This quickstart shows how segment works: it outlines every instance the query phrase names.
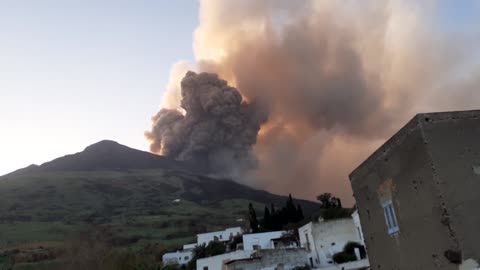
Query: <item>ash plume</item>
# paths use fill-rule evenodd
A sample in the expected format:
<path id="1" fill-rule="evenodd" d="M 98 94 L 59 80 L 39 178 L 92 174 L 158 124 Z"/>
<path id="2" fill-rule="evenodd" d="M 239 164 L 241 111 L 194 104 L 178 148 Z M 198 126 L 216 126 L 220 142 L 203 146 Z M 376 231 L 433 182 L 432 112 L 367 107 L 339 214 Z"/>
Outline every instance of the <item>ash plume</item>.
<path id="1" fill-rule="evenodd" d="M 171 109 L 183 106 L 180 83 L 181 77 L 189 69 L 216 73 L 239 91 L 246 100 L 265 100 L 269 106 L 268 122 L 256 121 L 261 130 L 252 128 L 251 140 L 245 144 L 254 149 L 249 153 L 258 160 L 258 167 L 238 179 L 256 187 L 283 194 L 293 193 L 304 198 L 312 199 L 321 192 L 332 192 L 348 203 L 353 201 L 347 175 L 374 150 L 417 112 L 453 109 L 470 109 L 480 105 L 478 92 L 479 63 L 472 63 L 472 52 L 480 43 L 479 33 L 443 33 L 436 23 L 437 3 L 430 1 L 381 1 L 253 0 L 235 1 L 201 0 L 200 23 L 194 34 L 195 63 L 180 62 L 173 67 L 169 85 L 161 107 Z M 164 129 L 167 140 L 178 140 L 175 131 L 180 128 L 173 124 Z M 156 137 L 150 137 L 153 141 L 152 150 L 157 152 L 161 148 Z M 198 146 L 215 145 L 214 137 L 206 139 Z M 155 119 L 152 134 L 157 134 L 158 123 Z M 175 148 L 172 153 L 179 158 L 182 151 Z M 252 139 L 258 130 L 257 141 Z M 172 118 L 183 117 L 177 113 Z"/>
<path id="2" fill-rule="evenodd" d="M 267 113 L 266 106 L 260 106 L 259 102 L 246 103 L 238 90 L 230 86 L 216 74 L 210 73 L 196 73 L 189 71 L 181 81 L 181 107 L 185 113 L 175 109 L 161 109 L 152 119 L 153 123 L 152 130 L 145 133 L 146 137 L 151 141 L 151 151 L 180 160 L 192 161 L 207 169 L 211 173 L 224 176 L 234 176 L 256 166 L 256 159 L 252 152 L 252 147 L 256 142 L 258 132 L 262 123 L 267 120 Z"/>

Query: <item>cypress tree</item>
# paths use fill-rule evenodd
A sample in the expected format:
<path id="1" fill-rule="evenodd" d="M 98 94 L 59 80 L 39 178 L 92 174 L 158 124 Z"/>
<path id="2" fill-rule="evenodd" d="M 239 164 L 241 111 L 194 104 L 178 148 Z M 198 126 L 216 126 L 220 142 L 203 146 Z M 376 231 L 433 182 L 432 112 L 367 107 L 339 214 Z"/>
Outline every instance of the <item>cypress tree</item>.
<path id="1" fill-rule="evenodd" d="M 253 207 L 252 203 L 249 203 L 249 214 L 248 218 L 249 218 L 250 227 L 253 233 L 259 232 L 258 231 L 259 224 L 258 222 L 255 210 Z"/>
<path id="2" fill-rule="evenodd" d="M 266 205 L 264 211 L 263 226 L 265 230 L 271 230 L 272 228 L 272 222 L 270 212 L 267 206 Z"/>
<path id="3" fill-rule="evenodd" d="M 297 207 L 297 222 L 302 221 L 304 218 L 304 216 L 302 208 L 300 204 L 298 204 Z"/>
<path id="4" fill-rule="evenodd" d="M 297 220 L 297 210 L 293 201 L 291 194 L 289 194 L 289 197 L 286 204 L 285 211 L 285 224 L 287 224 L 291 222 L 296 222 Z"/>

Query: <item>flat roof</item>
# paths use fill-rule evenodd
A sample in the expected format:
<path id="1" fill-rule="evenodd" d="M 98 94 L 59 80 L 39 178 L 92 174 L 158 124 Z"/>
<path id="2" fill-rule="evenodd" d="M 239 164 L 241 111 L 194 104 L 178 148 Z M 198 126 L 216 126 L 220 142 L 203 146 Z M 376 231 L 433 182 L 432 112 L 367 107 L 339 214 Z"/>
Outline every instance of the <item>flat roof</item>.
<path id="1" fill-rule="evenodd" d="M 229 261 L 225 263 L 227 265 L 237 262 L 250 261 L 259 260 L 262 258 L 260 257 L 251 257 L 249 258 L 237 259 Z"/>
<path id="2" fill-rule="evenodd" d="M 389 154 L 390 150 L 401 144 L 412 132 L 423 128 L 423 124 L 429 124 L 437 122 L 461 119 L 465 119 L 480 118 L 480 110 L 471 110 L 467 111 L 456 111 L 444 112 L 422 113 L 417 114 L 409 121 L 397 132 L 355 169 L 349 175 L 350 181 L 352 181 L 352 177 L 364 176 L 378 160 L 383 158 Z"/>

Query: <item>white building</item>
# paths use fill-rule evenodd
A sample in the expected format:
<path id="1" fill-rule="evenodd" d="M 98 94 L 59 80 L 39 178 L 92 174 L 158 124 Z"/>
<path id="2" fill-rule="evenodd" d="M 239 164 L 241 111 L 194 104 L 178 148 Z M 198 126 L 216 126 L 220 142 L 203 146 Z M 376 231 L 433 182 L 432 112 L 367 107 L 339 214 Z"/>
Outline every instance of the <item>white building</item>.
<path id="1" fill-rule="evenodd" d="M 250 234 L 244 234 L 243 237 L 243 246 L 244 250 L 250 250 L 269 249 L 273 249 L 275 248 L 273 239 L 277 239 L 280 238 L 286 234 L 288 232 L 284 231 L 275 231 L 273 232 L 258 233 Z"/>
<path id="2" fill-rule="evenodd" d="M 345 219 L 340 219 L 325 221 L 321 219 L 317 222 L 311 222 L 299 228 L 300 245 L 307 250 L 309 264 L 313 267 L 325 268 L 326 267 L 334 267 L 333 255 L 339 252 L 342 252 L 345 245 L 349 242 L 362 242 L 352 218 L 343 218 Z M 346 270 L 355 268 L 343 268 Z"/>
<path id="3" fill-rule="evenodd" d="M 353 220 L 354 225 L 356 229 L 360 242 L 364 247 L 365 245 L 363 233 L 359 216 L 358 211 L 359 210 L 355 210 L 353 214 L 351 215 Z"/>
<path id="4" fill-rule="evenodd" d="M 308 263 L 306 249 L 298 248 L 292 248 L 290 249 L 267 249 L 255 251 L 249 258 L 233 260 L 224 263 L 224 270 L 274 270 L 278 269 L 289 270 L 304 266 Z"/>
<path id="5" fill-rule="evenodd" d="M 232 228 L 227 228 L 226 230 L 213 232 L 205 233 L 201 234 L 197 234 L 197 245 L 201 245 L 203 244 L 207 245 L 209 242 L 216 241 L 228 241 L 235 236 L 240 235 L 242 234 L 242 230 L 241 227 L 234 227 Z"/>
<path id="6" fill-rule="evenodd" d="M 169 253 L 165 253 L 162 257 L 162 261 L 164 265 L 183 265 L 187 264 L 191 260 L 193 256 L 193 252 L 190 250 L 186 251 L 180 251 Z"/>
<path id="7" fill-rule="evenodd" d="M 195 248 L 197 245 L 197 243 L 193 243 L 191 244 L 187 244 L 183 245 L 183 249 L 184 251 L 191 250 L 195 249 Z"/>
<path id="8" fill-rule="evenodd" d="M 199 270 L 223 270 L 224 266 L 224 263 L 229 262 L 234 260 L 245 259 L 250 258 L 250 257 L 254 251 L 252 250 L 249 251 L 245 250 L 238 250 L 236 251 L 205 258 L 199 259 L 197 260 L 196 265 L 196 269 Z"/>

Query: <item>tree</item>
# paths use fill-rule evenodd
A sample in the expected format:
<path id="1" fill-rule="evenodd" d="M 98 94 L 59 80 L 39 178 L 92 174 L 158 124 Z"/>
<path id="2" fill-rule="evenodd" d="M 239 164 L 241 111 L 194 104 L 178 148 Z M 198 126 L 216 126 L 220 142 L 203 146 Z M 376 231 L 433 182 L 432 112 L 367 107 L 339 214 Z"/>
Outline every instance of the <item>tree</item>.
<path id="1" fill-rule="evenodd" d="M 331 207 L 331 200 L 332 194 L 330 193 L 324 193 L 322 194 L 317 196 L 317 200 L 319 201 L 321 205 L 320 207 L 323 209 L 327 209 Z"/>
<path id="2" fill-rule="evenodd" d="M 249 203 L 249 214 L 248 216 L 250 227 L 253 233 L 259 232 L 258 231 L 259 225 L 256 214 L 255 210 L 253 207 L 252 203 Z"/>
<path id="3" fill-rule="evenodd" d="M 342 208 L 342 204 L 340 198 L 334 197 L 333 196 L 331 200 L 334 205 L 335 208 Z"/>
<path id="4" fill-rule="evenodd" d="M 271 230 L 272 228 L 272 221 L 270 212 L 267 206 L 265 206 L 264 213 L 263 222 L 263 226 L 265 230 Z"/>
<path id="5" fill-rule="evenodd" d="M 270 212 L 271 216 L 274 216 L 276 213 L 275 208 L 273 203 L 271 203 L 271 207 Z"/>
<path id="6" fill-rule="evenodd" d="M 196 265 L 196 260 L 199 259 L 214 256 L 221 254 L 224 254 L 226 251 L 226 247 L 224 243 L 217 241 L 211 241 L 208 245 L 204 244 L 196 246 L 193 251 L 193 257 L 188 264 L 187 268 L 190 269 L 195 269 Z"/>
<path id="7" fill-rule="evenodd" d="M 322 194 L 317 196 L 317 200 L 319 201 L 321 205 L 320 207 L 323 209 L 338 208 L 342 208 L 342 204 L 340 199 L 337 197 L 333 197 L 331 193 L 324 193 Z"/>
<path id="8" fill-rule="evenodd" d="M 297 222 L 302 221 L 304 218 L 304 216 L 302 208 L 300 204 L 298 204 L 297 207 Z"/>
<path id="9" fill-rule="evenodd" d="M 290 193 L 286 204 L 285 211 L 285 224 L 287 224 L 291 222 L 296 222 L 297 220 L 297 208 L 296 208 L 292 197 Z"/>

